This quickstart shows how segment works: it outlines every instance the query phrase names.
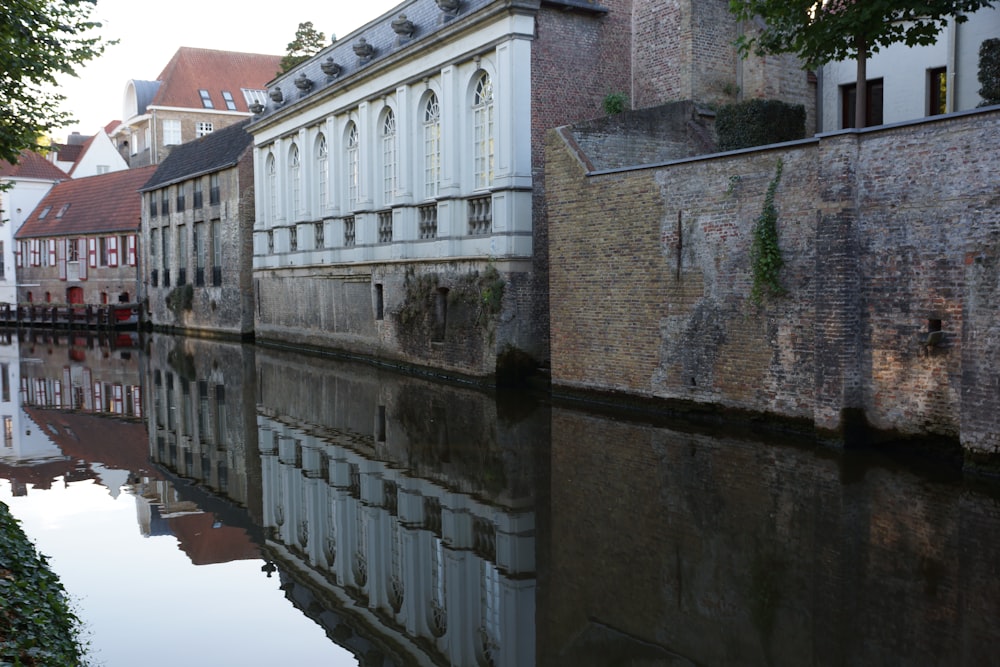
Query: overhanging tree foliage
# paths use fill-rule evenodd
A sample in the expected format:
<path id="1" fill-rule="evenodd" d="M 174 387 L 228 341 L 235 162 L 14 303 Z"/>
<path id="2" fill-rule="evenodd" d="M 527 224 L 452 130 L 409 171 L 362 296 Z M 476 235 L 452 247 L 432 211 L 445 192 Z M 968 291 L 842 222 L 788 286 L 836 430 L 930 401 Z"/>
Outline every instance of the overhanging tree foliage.
<path id="1" fill-rule="evenodd" d="M 284 74 L 322 50 L 324 46 L 325 33 L 315 30 L 312 21 L 300 22 L 294 40 L 287 45 L 287 54 L 281 59 L 279 74 Z"/>
<path id="2" fill-rule="evenodd" d="M 95 31 L 102 25 L 90 18 L 96 0 L 5 0 L 0 25 L 0 98 L 4 107 L 0 119 L 0 159 L 15 163 L 21 150 L 39 148 L 39 138 L 73 121 L 72 114 L 60 108 L 66 98 L 58 92 L 57 77 L 64 74 L 77 75 L 76 68 L 100 56 L 111 42 L 104 41 Z"/>
<path id="3" fill-rule="evenodd" d="M 738 43 L 743 54 L 754 52 L 760 54 L 795 53 L 810 70 L 832 61 L 856 59 L 858 64 L 856 112 L 855 117 L 860 125 L 864 123 L 866 105 L 866 62 L 869 55 L 890 44 L 903 43 L 909 46 L 934 44 L 938 34 L 952 16 L 959 22 L 967 21 L 967 14 L 994 4 L 992 0 L 730 0 L 730 11 L 740 20 L 749 21 L 759 16 L 765 23 L 760 30 L 741 37 Z"/>

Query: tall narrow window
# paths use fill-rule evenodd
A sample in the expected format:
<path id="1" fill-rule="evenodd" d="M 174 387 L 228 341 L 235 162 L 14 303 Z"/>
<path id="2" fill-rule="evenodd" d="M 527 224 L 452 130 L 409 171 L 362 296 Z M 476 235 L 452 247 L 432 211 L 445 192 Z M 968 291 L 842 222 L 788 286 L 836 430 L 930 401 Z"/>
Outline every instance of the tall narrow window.
<path id="1" fill-rule="evenodd" d="M 193 241 L 195 253 L 196 264 L 195 269 L 195 286 L 203 286 L 205 283 L 205 269 L 207 261 L 207 242 L 204 223 L 196 223 L 193 228 Z"/>
<path id="2" fill-rule="evenodd" d="M 433 198 L 437 196 L 439 186 L 441 166 L 441 140 L 440 107 L 436 94 L 432 92 L 426 98 L 423 111 L 424 171 L 424 193 L 426 198 Z"/>
<path id="3" fill-rule="evenodd" d="M 269 153 L 266 162 L 267 196 L 271 221 L 272 225 L 277 218 L 277 183 L 276 162 L 273 153 Z"/>
<path id="4" fill-rule="evenodd" d="M 328 206 L 328 180 L 329 176 L 328 157 L 328 148 L 326 139 L 324 134 L 320 133 L 317 138 L 316 143 L 316 151 L 317 167 L 316 171 L 319 214 L 323 216 Z"/>
<path id="5" fill-rule="evenodd" d="M 293 220 L 298 219 L 301 213 L 301 182 L 300 153 L 297 144 L 292 144 L 289 153 L 289 170 L 291 193 L 291 216 Z"/>
<path id="6" fill-rule="evenodd" d="M 216 205 L 220 203 L 219 178 L 219 173 L 214 173 L 210 175 L 210 205 Z"/>
<path id="7" fill-rule="evenodd" d="M 177 228 L 177 252 L 178 268 L 177 285 L 185 285 L 187 278 L 186 274 L 188 262 L 187 254 L 188 250 L 186 225 L 179 225 Z"/>
<path id="8" fill-rule="evenodd" d="M 397 148 L 396 119 L 392 109 L 387 109 L 384 115 L 381 127 L 382 147 L 383 191 L 383 205 L 390 206 L 396 189 L 397 173 Z"/>
<path id="9" fill-rule="evenodd" d="M 942 67 L 928 70 L 928 115 L 932 116 L 947 113 L 947 68 Z"/>
<path id="10" fill-rule="evenodd" d="M 490 187 L 493 182 L 494 156 L 494 103 L 492 83 L 488 74 L 484 72 L 478 78 L 473 101 L 474 151 L 475 188 L 482 188 Z"/>
<path id="11" fill-rule="evenodd" d="M 193 207 L 200 210 L 203 206 L 203 186 L 201 177 L 193 180 Z"/>
<path id="12" fill-rule="evenodd" d="M 212 284 L 215 286 L 221 286 L 222 282 L 222 261 L 223 257 L 222 252 L 221 225 L 221 220 L 213 220 L 211 223 L 212 264 Z"/>
<path id="13" fill-rule="evenodd" d="M 359 197 L 359 179 L 360 175 L 359 154 L 359 135 L 357 126 L 353 121 L 348 125 L 347 135 L 346 150 L 348 185 L 348 198 L 350 206 L 353 209 L 357 205 Z"/>

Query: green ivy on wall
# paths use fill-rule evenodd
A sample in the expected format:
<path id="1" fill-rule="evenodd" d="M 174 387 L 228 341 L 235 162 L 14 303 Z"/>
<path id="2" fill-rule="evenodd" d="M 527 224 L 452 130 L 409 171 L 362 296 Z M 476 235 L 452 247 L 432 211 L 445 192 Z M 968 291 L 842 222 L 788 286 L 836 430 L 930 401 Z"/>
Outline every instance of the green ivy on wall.
<path id="1" fill-rule="evenodd" d="M 750 296 L 752 302 L 759 306 L 766 294 L 779 295 L 784 292 L 780 283 L 779 274 L 784 262 L 778 242 L 777 231 L 777 211 L 774 201 L 776 190 L 780 181 L 783 169 L 783 162 L 780 158 L 777 163 L 775 175 L 768 186 L 761 212 L 754 225 L 751 253 L 752 286 Z"/>
<path id="2" fill-rule="evenodd" d="M 793 105 L 777 100 L 754 99 L 722 106 L 717 112 L 715 124 L 718 138 L 718 150 L 725 151 L 805 138 L 805 109 L 803 105 Z"/>

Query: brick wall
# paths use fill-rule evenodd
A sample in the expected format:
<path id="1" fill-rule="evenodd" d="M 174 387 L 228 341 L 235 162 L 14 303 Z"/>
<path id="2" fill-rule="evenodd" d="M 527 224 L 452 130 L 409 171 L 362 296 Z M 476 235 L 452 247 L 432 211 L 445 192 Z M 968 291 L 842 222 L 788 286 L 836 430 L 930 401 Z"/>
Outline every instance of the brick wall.
<path id="1" fill-rule="evenodd" d="M 999 377 L 989 353 L 1000 330 L 986 305 L 1000 296 L 991 272 L 1000 217 L 996 204 L 994 169 L 1000 113 L 982 112 L 857 133 L 843 133 L 789 145 L 707 157 L 663 166 L 584 175 L 586 160 L 569 147 L 566 129 L 548 134 L 547 190 L 550 225 L 552 377 L 557 388 L 666 399 L 679 406 L 737 409 L 806 421 L 841 439 L 849 414 L 862 415 L 875 432 L 960 440 L 969 452 L 997 453 L 999 446 L 995 388 Z M 780 159 L 784 166 L 776 196 L 784 294 L 756 307 L 749 301 L 752 228 Z M 928 335 L 939 327 L 940 344 L 928 345 Z"/>

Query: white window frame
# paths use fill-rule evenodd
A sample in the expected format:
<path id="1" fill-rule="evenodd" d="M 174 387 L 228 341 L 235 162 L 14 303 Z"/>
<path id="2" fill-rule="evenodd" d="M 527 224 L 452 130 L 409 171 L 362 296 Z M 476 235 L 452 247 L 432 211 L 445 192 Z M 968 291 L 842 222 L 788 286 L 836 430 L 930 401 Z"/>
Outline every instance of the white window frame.
<path id="1" fill-rule="evenodd" d="M 440 106 L 436 92 L 430 91 L 426 97 L 422 106 L 424 158 L 424 193 L 426 198 L 431 199 L 437 197 L 439 191 L 441 168 L 441 137 Z"/>
<path id="2" fill-rule="evenodd" d="M 494 177 L 495 141 L 495 109 L 492 79 L 487 71 L 481 71 L 477 74 L 473 97 L 472 113 L 473 111 L 474 189 L 484 189 L 492 186 Z"/>
<path id="3" fill-rule="evenodd" d="M 316 153 L 317 167 L 316 171 L 317 185 L 317 194 L 319 211 L 320 215 L 325 213 L 329 205 L 329 154 L 327 141 L 324 133 L 320 132 L 317 136 L 316 141 Z"/>
<path id="4" fill-rule="evenodd" d="M 165 119 L 162 121 L 163 145 L 178 145 L 182 143 L 181 122 L 179 119 Z"/>
<path id="5" fill-rule="evenodd" d="M 382 193 L 384 206 L 390 206 L 395 195 L 398 176 L 396 119 L 394 111 L 391 107 L 387 107 L 383 113 L 380 125 L 380 130 L 382 149 L 382 180 L 383 184 Z"/>
<path id="6" fill-rule="evenodd" d="M 200 121 L 196 123 L 196 137 L 199 138 L 208 135 L 214 131 L 214 126 L 213 122 L 207 121 Z"/>
<path id="7" fill-rule="evenodd" d="M 302 215 L 302 199 L 300 151 L 297 144 L 293 142 L 289 148 L 288 157 L 289 179 L 291 215 L 291 220 L 296 220 Z"/>
<path id="8" fill-rule="evenodd" d="M 358 126 L 354 121 L 350 121 L 346 129 L 346 138 L 345 145 L 347 169 L 346 169 L 349 205 L 352 210 L 357 207 L 359 201 L 360 159 L 360 140 Z"/>

